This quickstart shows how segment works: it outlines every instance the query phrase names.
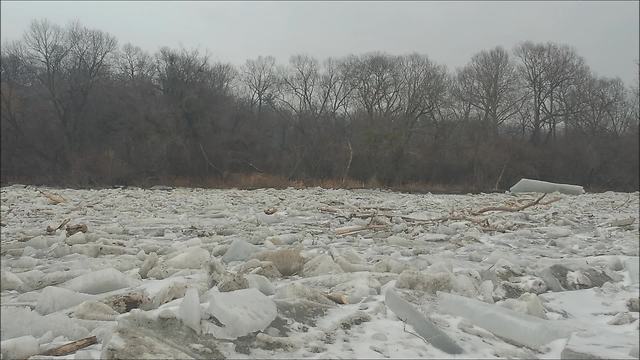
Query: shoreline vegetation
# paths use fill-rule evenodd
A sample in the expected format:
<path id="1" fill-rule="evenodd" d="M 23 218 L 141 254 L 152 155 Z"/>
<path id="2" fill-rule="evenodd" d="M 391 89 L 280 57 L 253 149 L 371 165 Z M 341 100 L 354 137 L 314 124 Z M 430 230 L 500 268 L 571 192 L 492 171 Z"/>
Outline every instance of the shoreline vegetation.
<path id="1" fill-rule="evenodd" d="M 25 178 L 12 178 L 0 181 L 0 187 L 15 185 L 36 186 L 44 186 L 52 188 L 96 189 L 136 187 L 150 189 L 154 187 L 221 189 L 258 190 L 271 188 L 279 190 L 288 188 L 305 189 L 319 187 L 325 189 L 344 189 L 349 190 L 366 189 L 415 194 L 466 194 L 489 193 L 501 193 L 507 191 L 514 184 L 506 184 L 497 188 L 477 188 L 472 186 L 437 184 L 414 182 L 391 185 L 386 186 L 377 181 L 359 181 L 352 179 L 312 179 L 290 180 L 283 177 L 263 174 L 244 174 L 236 175 L 231 179 L 224 180 L 216 177 L 211 178 L 161 177 L 143 179 L 122 184 L 99 183 L 87 184 L 81 184 L 71 181 L 52 181 L 48 179 L 39 179 L 35 181 Z M 599 193 L 608 191 L 623 192 L 634 192 L 613 190 L 597 187 L 585 188 L 587 193 Z"/>
<path id="2" fill-rule="evenodd" d="M 436 62 L 426 54 L 393 54 L 375 52 L 320 59 L 295 53 L 285 64 L 270 56 L 260 56 L 239 65 L 214 61 L 207 50 L 164 47 L 152 54 L 130 43 L 121 43 L 111 34 L 74 22 L 63 27 L 46 20 L 35 20 L 20 39 L 1 44 L 1 182 L 15 181 L 73 186 L 157 185 L 249 188 L 303 186 L 384 188 L 410 191 L 471 192 L 505 190 L 522 178 L 581 185 L 589 190 L 636 191 L 640 185 L 639 131 L 640 108 L 638 83 L 626 84 L 619 78 L 607 78 L 595 73 L 570 44 L 523 41 L 510 50 L 500 46 L 476 52 L 462 68 L 452 68 Z M 640 66 L 629 59 L 629 67 Z"/>

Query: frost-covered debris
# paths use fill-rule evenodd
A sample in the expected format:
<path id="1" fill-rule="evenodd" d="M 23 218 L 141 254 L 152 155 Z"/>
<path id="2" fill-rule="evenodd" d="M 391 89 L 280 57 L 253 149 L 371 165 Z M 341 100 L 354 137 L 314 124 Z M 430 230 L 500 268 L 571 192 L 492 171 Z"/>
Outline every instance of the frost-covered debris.
<path id="1" fill-rule="evenodd" d="M 98 341 L 63 358 L 419 358 L 460 356 L 474 358 L 637 358 L 639 328 L 638 251 L 638 194 L 606 193 L 571 196 L 555 193 L 542 198 L 540 194 L 417 195 L 367 190 L 215 190 L 171 188 L 148 190 L 134 188 L 94 190 L 50 189 L 17 185 L 1 188 L 1 334 L 3 358 L 52 358 L 44 352 L 94 335 Z M 84 224 L 87 231 L 69 234 L 61 224 Z M 55 204 L 39 191 L 65 199 Z"/>

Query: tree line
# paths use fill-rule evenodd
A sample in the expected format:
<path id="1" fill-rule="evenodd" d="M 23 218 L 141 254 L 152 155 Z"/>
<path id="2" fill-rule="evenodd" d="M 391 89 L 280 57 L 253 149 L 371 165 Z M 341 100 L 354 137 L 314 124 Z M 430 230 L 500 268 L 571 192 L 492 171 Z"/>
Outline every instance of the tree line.
<path id="1" fill-rule="evenodd" d="M 522 177 L 579 184 L 597 190 L 637 190 L 639 185 L 638 141 L 640 120 L 638 82 L 627 88 L 620 79 L 596 76 L 572 47 L 563 44 L 522 42 L 510 50 L 498 47 L 475 54 L 464 67 L 452 70 L 422 54 L 394 55 L 378 52 L 319 60 L 307 55 L 293 55 L 285 65 L 266 55 L 250 59 L 240 66 L 212 61 L 207 53 L 199 50 L 162 48 L 153 55 L 132 44 L 120 45 L 112 35 L 75 22 L 63 27 L 44 20 L 34 20 L 19 40 L 1 44 L 1 173 L 3 183 L 15 180 L 95 186 L 143 183 L 181 177 L 197 181 L 214 178 L 229 181 L 239 174 L 266 174 L 287 180 L 328 179 L 373 183 L 388 186 L 410 183 L 439 184 L 479 191 L 506 189 Z"/>

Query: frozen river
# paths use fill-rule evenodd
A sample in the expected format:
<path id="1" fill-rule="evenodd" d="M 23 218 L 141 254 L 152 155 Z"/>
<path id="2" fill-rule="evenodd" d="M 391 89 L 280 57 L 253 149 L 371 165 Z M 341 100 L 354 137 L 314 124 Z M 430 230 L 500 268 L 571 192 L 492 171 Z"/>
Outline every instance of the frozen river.
<path id="1" fill-rule="evenodd" d="M 639 330 L 638 310 L 639 194 L 611 192 L 579 195 L 537 194 L 420 195 L 371 190 L 286 189 L 282 190 L 138 189 L 74 190 L 15 185 L 1 188 L 1 333 L 3 358 L 138 358 L 145 356 L 184 358 L 443 358 L 569 358 L 574 357 L 637 358 Z M 80 339 L 66 355 L 51 357 L 51 350 Z"/>

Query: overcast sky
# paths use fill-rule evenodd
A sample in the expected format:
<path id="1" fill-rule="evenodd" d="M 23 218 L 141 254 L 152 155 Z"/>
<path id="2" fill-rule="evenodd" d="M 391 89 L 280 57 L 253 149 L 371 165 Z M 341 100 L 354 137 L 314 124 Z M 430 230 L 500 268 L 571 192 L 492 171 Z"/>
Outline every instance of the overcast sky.
<path id="1" fill-rule="evenodd" d="M 320 58 L 376 51 L 398 54 L 417 52 L 426 54 L 436 61 L 447 65 L 452 69 L 464 65 L 476 51 L 501 45 L 509 49 L 522 40 L 561 42 L 573 46 L 595 72 L 601 75 L 621 77 L 627 84 L 635 84 L 639 71 L 635 63 L 639 57 L 639 1 L 505 2 L 396 2 L 355 2 L 186 2 L 121 1 L 113 2 L 1 1 L 1 35 L 3 42 L 19 38 L 33 18 L 47 18 L 63 26 L 73 19 L 78 19 L 85 25 L 106 31 L 116 36 L 120 43 L 130 42 L 152 52 L 163 46 L 208 49 L 214 59 L 239 64 L 258 55 L 272 55 L 284 63 L 292 54 L 305 53 Z"/>

